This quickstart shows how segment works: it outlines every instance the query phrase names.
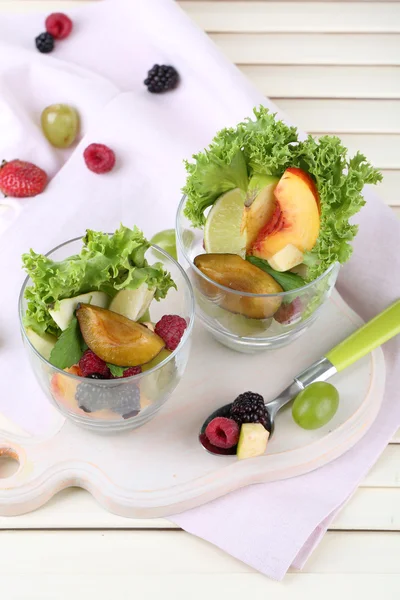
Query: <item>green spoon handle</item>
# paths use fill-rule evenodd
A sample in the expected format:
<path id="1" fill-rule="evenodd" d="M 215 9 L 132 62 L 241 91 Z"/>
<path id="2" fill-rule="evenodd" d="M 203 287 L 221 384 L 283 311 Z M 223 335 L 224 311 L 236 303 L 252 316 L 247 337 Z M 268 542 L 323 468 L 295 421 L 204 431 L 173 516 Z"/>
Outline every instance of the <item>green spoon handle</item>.
<path id="1" fill-rule="evenodd" d="M 341 371 L 355 362 L 396 335 L 400 333 L 400 299 L 393 304 L 364 325 L 336 346 L 326 354 L 326 358 L 331 362 L 338 372 Z"/>

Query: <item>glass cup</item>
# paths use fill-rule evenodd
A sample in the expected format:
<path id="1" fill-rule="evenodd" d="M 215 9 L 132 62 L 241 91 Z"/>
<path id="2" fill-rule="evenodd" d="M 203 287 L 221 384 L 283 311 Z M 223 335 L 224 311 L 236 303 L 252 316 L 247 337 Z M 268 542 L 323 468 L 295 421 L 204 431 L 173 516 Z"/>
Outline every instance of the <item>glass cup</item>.
<path id="1" fill-rule="evenodd" d="M 194 264 L 195 257 L 205 252 L 203 245 L 203 230 L 194 228 L 184 214 L 186 199 L 185 195 L 179 205 L 176 222 L 178 260 L 185 269 L 192 283 L 196 302 L 196 315 L 213 337 L 226 346 L 237 351 L 251 353 L 263 350 L 278 348 L 292 342 L 305 332 L 316 319 L 325 302 L 329 297 L 335 285 L 340 265 L 336 263 L 314 281 L 296 290 L 272 294 L 256 294 L 240 292 L 216 283 L 201 272 Z M 248 315 L 258 316 L 253 318 Z"/>
<path id="2" fill-rule="evenodd" d="M 32 369 L 40 386 L 50 401 L 63 415 L 79 425 L 97 431 L 111 432 L 136 428 L 150 420 L 166 402 L 182 377 L 188 361 L 194 317 L 194 300 L 192 287 L 184 270 L 170 255 L 157 246 L 151 246 L 145 255 L 150 264 L 158 262 L 170 273 L 177 286 L 177 290 L 171 288 L 164 300 L 152 302 L 150 309 L 152 322 L 156 322 L 165 314 L 177 314 L 187 320 L 187 327 L 180 343 L 176 350 L 169 354 L 154 367 L 135 376 L 108 380 L 84 378 L 55 367 L 42 356 L 34 347 L 28 337 L 23 322 L 23 318 L 26 310 L 25 289 L 33 283 L 28 276 L 24 282 L 19 297 L 19 312 L 22 337 Z M 82 238 L 77 238 L 61 244 L 46 255 L 60 261 L 72 255 L 79 254 L 82 246 Z"/>

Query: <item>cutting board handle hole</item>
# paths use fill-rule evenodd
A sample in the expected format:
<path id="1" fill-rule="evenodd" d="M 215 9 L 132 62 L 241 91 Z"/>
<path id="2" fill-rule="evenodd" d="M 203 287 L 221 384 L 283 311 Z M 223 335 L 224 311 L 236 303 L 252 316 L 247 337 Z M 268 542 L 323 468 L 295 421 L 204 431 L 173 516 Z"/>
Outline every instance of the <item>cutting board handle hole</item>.
<path id="1" fill-rule="evenodd" d="M 14 475 L 18 470 L 20 466 L 18 455 L 14 449 L 10 448 L 0 448 L 0 479 L 8 478 Z"/>

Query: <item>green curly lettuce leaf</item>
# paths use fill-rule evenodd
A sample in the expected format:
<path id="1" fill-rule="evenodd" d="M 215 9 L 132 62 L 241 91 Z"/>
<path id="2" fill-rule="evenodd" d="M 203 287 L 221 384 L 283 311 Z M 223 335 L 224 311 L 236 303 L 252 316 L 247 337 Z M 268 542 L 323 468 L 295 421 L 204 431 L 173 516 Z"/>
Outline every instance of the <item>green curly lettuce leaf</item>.
<path id="1" fill-rule="evenodd" d="M 276 115 L 263 106 L 253 109 L 255 120 L 247 119 L 235 128 L 218 132 L 207 151 L 194 156 L 195 163 L 185 163 L 188 175 L 184 192 L 187 196 L 185 214 L 194 227 L 202 227 L 205 221 L 204 210 L 215 202 L 222 193 L 237 187 L 246 190 L 250 178 L 256 174 L 281 177 L 288 167 L 298 167 L 309 173 L 316 183 L 320 199 L 321 221 L 319 236 L 313 249 L 305 254 L 304 262 L 308 267 L 306 282 L 313 281 L 335 262 L 344 263 L 350 258 L 352 250 L 351 242 L 359 229 L 349 221 L 365 203 L 361 192 L 365 184 L 375 184 L 382 180 L 381 174 L 359 153 L 348 159 L 346 148 L 336 136 L 322 136 L 318 140 L 309 135 L 305 140 L 299 140 L 297 129 L 276 119 Z M 240 152 L 240 170 L 235 175 L 233 158 Z M 225 169 L 219 168 L 221 159 Z M 242 181 L 246 171 L 247 182 Z"/>
<path id="2" fill-rule="evenodd" d="M 24 323 L 26 327 L 30 327 L 39 335 L 47 332 L 59 336 L 60 330 L 49 314 L 49 308 L 57 309 L 60 300 L 92 291 L 103 291 L 112 298 L 121 289 L 137 289 L 142 283 L 146 283 L 150 290 L 155 290 L 155 299 L 164 298 L 171 287 L 176 287 L 169 273 L 165 271 L 160 263 L 149 265 L 145 258 L 145 254 L 150 245 L 139 228 L 130 229 L 122 225 L 112 236 L 91 230 L 86 231 L 81 252 L 62 261 L 55 261 L 32 250 L 22 257 L 24 267 L 34 285 L 26 288 L 25 295 L 27 306 Z"/>
<path id="3" fill-rule="evenodd" d="M 258 110 L 254 107 L 253 111 L 255 120 L 248 118 L 242 123 L 238 124 L 238 131 L 243 145 L 243 149 L 250 176 L 257 174 L 268 175 L 280 177 L 289 166 L 292 166 L 293 155 L 298 141 L 298 135 L 297 128 L 287 125 L 282 121 L 276 119 L 276 113 L 272 113 L 266 108 L 261 106 Z"/>
<path id="4" fill-rule="evenodd" d="M 358 226 L 350 222 L 351 218 L 360 210 L 365 203 L 362 193 L 365 184 L 375 184 L 382 180 L 382 175 L 374 168 L 370 164 L 362 154 L 358 153 L 352 158 L 348 159 L 347 150 L 342 144 L 338 137 L 326 136 L 321 137 L 318 141 L 309 136 L 298 148 L 294 164 L 312 175 L 315 180 L 320 199 L 321 214 L 320 231 L 317 241 L 313 249 L 305 254 L 304 262 L 308 267 L 307 280 L 312 281 L 326 271 L 329 266 L 336 262 L 345 263 L 350 257 L 352 253 L 351 243 L 358 231 Z"/>
<path id="5" fill-rule="evenodd" d="M 205 223 L 204 211 L 215 202 L 217 198 L 226 192 L 237 187 L 246 192 L 248 183 L 248 176 L 245 158 L 241 145 L 240 134 L 234 129 L 224 129 L 215 136 L 208 149 L 193 156 L 194 162 L 185 161 L 188 177 L 183 192 L 187 197 L 187 201 L 185 209 L 185 214 L 195 227 L 202 227 Z"/>

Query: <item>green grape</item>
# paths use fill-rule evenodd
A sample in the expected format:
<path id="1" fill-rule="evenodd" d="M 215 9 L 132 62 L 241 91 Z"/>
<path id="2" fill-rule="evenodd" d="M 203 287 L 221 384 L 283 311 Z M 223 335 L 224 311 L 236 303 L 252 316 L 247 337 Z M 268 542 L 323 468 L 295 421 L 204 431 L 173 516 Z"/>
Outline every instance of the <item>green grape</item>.
<path id="1" fill-rule="evenodd" d="M 301 427 L 308 430 L 317 429 L 325 425 L 333 418 L 337 411 L 339 403 L 339 394 L 336 388 L 331 384 L 324 382 L 316 382 L 306 387 L 295 399 L 292 408 L 292 415 L 295 422 Z"/>
<path id="2" fill-rule="evenodd" d="M 71 106 L 64 104 L 56 104 L 48 106 L 44 109 L 41 115 L 41 124 L 44 135 L 52 145 L 58 148 L 67 148 L 75 141 L 79 128 L 79 116 L 76 110 Z"/>
<path id="3" fill-rule="evenodd" d="M 176 241 L 175 230 L 173 229 L 167 229 L 169 230 L 164 230 L 157 233 L 153 237 L 150 241 L 151 243 L 157 245 L 161 248 L 167 252 L 177 261 Z"/>

